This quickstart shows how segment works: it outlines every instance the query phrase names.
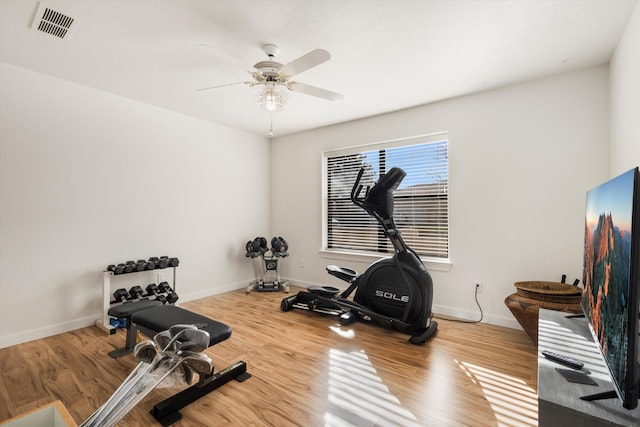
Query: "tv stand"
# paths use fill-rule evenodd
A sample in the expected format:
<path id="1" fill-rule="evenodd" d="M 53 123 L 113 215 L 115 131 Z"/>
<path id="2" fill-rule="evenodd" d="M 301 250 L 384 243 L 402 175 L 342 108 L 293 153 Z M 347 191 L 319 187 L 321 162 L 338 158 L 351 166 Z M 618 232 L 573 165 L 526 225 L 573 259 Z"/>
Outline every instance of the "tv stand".
<path id="1" fill-rule="evenodd" d="M 590 401 L 618 398 L 617 394 L 614 389 L 609 391 L 603 392 L 580 397 L 581 400 Z"/>
<path id="2" fill-rule="evenodd" d="M 588 427 L 605 426 L 630 426 L 637 427 L 640 423 L 640 406 L 632 410 L 625 409 L 615 393 L 607 368 L 598 348 L 589 331 L 586 318 L 573 317 L 563 312 L 540 309 L 538 329 L 538 419 L 540 427 L 556 426 L 560 425 Z M 568 382 L 556 369 L 569 369 L 543 357 L 540 352 L 545 350 L 565 355 L 583 362 L 585 366 L 582 370 L 598 383 L 598 386 L 587 385 Z M 583 397 L 592 397 L 586 401 Z"/>

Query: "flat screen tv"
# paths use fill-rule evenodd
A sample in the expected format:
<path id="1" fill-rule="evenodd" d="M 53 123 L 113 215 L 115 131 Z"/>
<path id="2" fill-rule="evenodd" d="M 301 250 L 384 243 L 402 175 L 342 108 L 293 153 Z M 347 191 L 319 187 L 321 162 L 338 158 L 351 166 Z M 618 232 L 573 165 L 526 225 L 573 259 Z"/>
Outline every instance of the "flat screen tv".
<path id="1" fill-rule="evenodd" d="M 640 286 L 640 174 L 637 167 L 598 186 L 587 193 L 586 203 L 583 282 L 585 287 L 582 300 L 582 307 L 591 330 L 610 372 L 616 391 L 582 397 L 583 401 L 619 397 L 624 408 L 631 409 L 637 407 L 640 384 L 639 334 Z"/>

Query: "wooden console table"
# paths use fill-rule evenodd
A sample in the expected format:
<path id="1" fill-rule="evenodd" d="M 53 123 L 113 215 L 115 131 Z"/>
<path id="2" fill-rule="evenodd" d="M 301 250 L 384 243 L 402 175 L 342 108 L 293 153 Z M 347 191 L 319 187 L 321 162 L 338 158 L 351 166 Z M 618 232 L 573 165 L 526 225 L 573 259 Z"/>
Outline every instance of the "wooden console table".
<path id="1" fill-rule="evenodd" d="M 37 408 L 15 417 L 0 423 L 4 427 L 78 427 L 62 402 L 58 400 L 43 407 Z"/>
<path id="2" fill-rule="evenodd" d="M 597 346 L 591 335 L 585 318 L 568 318 L 569 313 L 540 309 L 538 329 L 538 398 L 539 426 L 579 426 L 583 427 L 620 426 L 640 427 L 640 405 L 633 410 L 624 409 L 620 400 L 616 398 L 589 402 L 578 399 L 582 396 L 614 390 L 608 371 Z M 591 378 L 597 382 L 598 386 L 586 385 L 568 382 L 555 368 L 570 369 L 546 359 L 539 353 L 546 349 L 584 362 L 583 371 L 589 373 Z"/>

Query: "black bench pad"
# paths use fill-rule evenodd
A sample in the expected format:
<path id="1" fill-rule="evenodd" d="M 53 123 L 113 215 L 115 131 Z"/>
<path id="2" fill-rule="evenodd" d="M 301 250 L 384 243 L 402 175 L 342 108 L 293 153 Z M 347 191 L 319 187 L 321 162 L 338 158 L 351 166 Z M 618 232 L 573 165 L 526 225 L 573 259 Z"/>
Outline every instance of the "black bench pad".
<path id="1" fill-rule="evenodd" d="M 162 305 L 160 306 L 151 308 L 133 313 L 131 317 L 132 323 L 156 332 L 167 330 L 172 326 L 178 324 L 193 324 L 206 331 L 210 334 L 210 338 L 209 347 L 227 339 L 231 336 L 231 328 L 224 324 L 209 318 L 173 305 Z"/>
<path id="2" fill-rule="evenodd" d="M 109 308 L 108 313 L 111 316 L 118 318 L 126 318 L 139 311 L 163 305 L 163 303 L 157 300 L 139 300 L 141 301 L 127 302 L 123 304 Z"/>

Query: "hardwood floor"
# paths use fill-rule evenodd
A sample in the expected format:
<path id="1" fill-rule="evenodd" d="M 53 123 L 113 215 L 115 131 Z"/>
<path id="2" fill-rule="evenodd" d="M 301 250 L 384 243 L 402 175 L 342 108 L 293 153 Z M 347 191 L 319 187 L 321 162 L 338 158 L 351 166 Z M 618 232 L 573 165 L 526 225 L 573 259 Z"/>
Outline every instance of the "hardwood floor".
<path id="1" fill-rule="evenodd" d="M 231 338 L 206 350 L 219 370 L 239 360 L 245 360 L 253 377 L 242 383 L 232 381 L 182 410 L 184 418 L 174 426 L 254 425 L 291 426 L 518 426 L 537 425 L 536 375 L 537 369 L 536 349 L 524 332 L 485 324 L 467 324 L 438 319 L 439 329 L 436 335 L 422 347 L 407 343 L 407 336 L 362 323 L 341 327 L 335 318 L 302 311 L 281 312 L 278 305 L 285 293 L 261 293 L 238 290 L 181 304 L 185 308 L 228 324 L 233 330 Z M 109 336 L 95 326 L 0 350 L 0 422 L 60 398 L 78 424 L 87 417 L 109 397 L 136 364 L 132 355 L 114 361 L 106 352 L 124 345 L 124 332 Z M 159 425 L 148 412 L 154 404 L 180 390 L 176 387 L 155 389 L 121 421 L 120 426 Z"/>

